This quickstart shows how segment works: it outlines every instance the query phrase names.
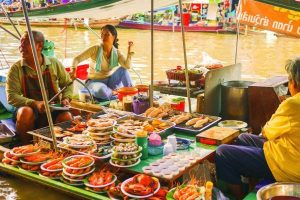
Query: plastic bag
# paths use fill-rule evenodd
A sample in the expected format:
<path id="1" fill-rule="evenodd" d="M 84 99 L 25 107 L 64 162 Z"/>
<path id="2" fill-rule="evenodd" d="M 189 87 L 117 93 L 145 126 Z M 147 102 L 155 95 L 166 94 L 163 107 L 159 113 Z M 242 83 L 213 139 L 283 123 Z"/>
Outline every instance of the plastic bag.
<path id="1" fill-rule="evenodd" d="M 199 65 L 196 66 L 201 67 L 205 67 L 207 69 L 212 70 L 210 69 L 215 69 L 223 67 L 223 66 L 222 62 L 218 60 L 213 58 L 206 53 L 207 52 L 202 52 L 202 60 Z"/>

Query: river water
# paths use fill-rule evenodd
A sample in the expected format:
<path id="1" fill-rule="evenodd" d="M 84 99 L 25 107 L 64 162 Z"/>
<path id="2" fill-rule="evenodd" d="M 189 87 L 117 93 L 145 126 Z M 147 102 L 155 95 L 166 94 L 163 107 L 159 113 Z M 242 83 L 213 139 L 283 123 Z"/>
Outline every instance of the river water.
<path id="1" fill-rule="evenodd" d="M 300 39 L 284 37 L 278 37 L 272 34 L 260 34 L 258 35 L 250 34 L 248 35 L 240 35 L 238 46 L 238 54 L 237 61 L 242 64 L 242 78 L 255 81 L 267 78 L 272 76 L 285 74 L 284 67 L 286 60 L 299 55 L 300 49 Z M 222 61 L 225 65 L 234 64 L 235 58 L 236 36 L 231 34 L 195 33 L 186 33 L 187 60 L 190 66 L 198 64 L 202 61 L 202 52 L 205 52 L 213 58 Z M 163 32 L 157 31 L 154 35 L 154 80 L 166 80 L 165 70 L 184 64 L 181 33 Z M 62 28 L 35 28 L 33 29 L 42 31 L 48 40 L 55 42 L 55 52 L 57 57 L 62 60 L 66 58 L 71 58 L 86 48 L 99 42 L 96 36 L 86 30 L 67 29 L 67 31 Z M 141 77 L 144 83 L 150 83 L 151 49 L 150 31 L 132 30 L 118 29 L 120 50 L 125 53 L 127 52 L 127 43 L 130 39 L 135 44 L 134 48 L 135 54 L 132 61 L 133 67 Z M 62 199 L 67 200 L 71 198 L 37 185 L 32 184 L 10 177 L 4 177 L 0 175 L 0 199 L 41 199 L 45 200 L 56 199 Z M 18 41 L 13 38 L 6 33 L 0 30 L 0 67 L 7 67 L 6 61 L 11 64 L 18 59 Z M 138 80 L 136 73 L 131 72 L 133 79 Z M 5 27 L 12 31 L 14 30 L 10 27 Z M 18 27 L 24 31 L 25 27 Z"/>

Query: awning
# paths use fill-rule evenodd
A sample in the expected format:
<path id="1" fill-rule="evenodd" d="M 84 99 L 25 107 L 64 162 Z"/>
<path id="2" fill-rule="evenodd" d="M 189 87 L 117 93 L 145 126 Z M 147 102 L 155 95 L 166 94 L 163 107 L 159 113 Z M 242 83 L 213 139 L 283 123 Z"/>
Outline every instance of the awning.
<path id="1" fill-rule="evenodd" d="M 239 5 L 238 18 L 240 23 L 261 28 L 267 30 L 269 30 L 280 33 L 297 37 L 300 37 L 300 13 L 294 10 L 290 10 L 284 7 L 275 6 L 270 4 L 259 2 L 255 0 L 241 0 Z M 274 1 L 276 0 L 271 0 Z"/>
<path id="2" fill-rule="evenodd" d="M 298 0 L 255 0 L 257 1 L 273 5 L 289 9 L 291 10 L 300 11 L 300 1 Z"/>

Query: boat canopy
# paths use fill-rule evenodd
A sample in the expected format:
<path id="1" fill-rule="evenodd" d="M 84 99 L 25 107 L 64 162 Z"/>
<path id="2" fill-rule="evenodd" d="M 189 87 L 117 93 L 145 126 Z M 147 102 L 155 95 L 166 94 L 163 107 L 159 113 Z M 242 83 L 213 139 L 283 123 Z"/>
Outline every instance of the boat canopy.
<path id="1" fill-rule="evenodd" d="M 38 8 L 29 10 L 28 14 L 31 18 L 35 17 L 48 16 L 58 18 L 83 18 L 106 19 L 110 17 L 121 17 L 132 14 L 136 13 L 149 11 L 151 8 L 151 1 L 147 0 L 85 0 L 66 4 L 60 4 L 42 8 Z M 154 8 L 157 9 L 164 7 L 173 5 L 178 4 L 178 0 L 154 0 Z M 15 18 L 23 18 L 23 11 L 17 11 L 15 12 L 9 12 L 9 16 Z M 0 13 L 0 17 L 5 17 L 4 13 Z"/>
<path id="2" fill-rule="evenodd" d="M 291 10 L 300 11 L 300 1 L 298 0 L 255 0 L 257 1 L 273 5 L 289 9 Z"/>

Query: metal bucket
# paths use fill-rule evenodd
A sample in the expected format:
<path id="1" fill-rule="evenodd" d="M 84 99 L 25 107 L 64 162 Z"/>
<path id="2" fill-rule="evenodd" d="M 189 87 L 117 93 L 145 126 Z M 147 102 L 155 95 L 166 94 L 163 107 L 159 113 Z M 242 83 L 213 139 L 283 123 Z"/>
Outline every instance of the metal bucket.
<path id="1" fill-rule="evenodd" d="M 276 199 L 276 197 L 279 199 L 300 199 L 300 183 L 287 183 L 284 182 L 280 183 L 276 183 L 265 186 L 258 191 L 256 195 L 257 199 L 258 200 L 263 200 Z M 282 198 L 285 197 L 287 198 Z"/>
<path id="2" fill-rule="evenodd" d="M 223 119 L 231 119 L 235 120 L 248 121 L 248 86 L 252 85 L 255 82 L 245 81 L 229 81 L 221 84 L 221 115 Z"/>

